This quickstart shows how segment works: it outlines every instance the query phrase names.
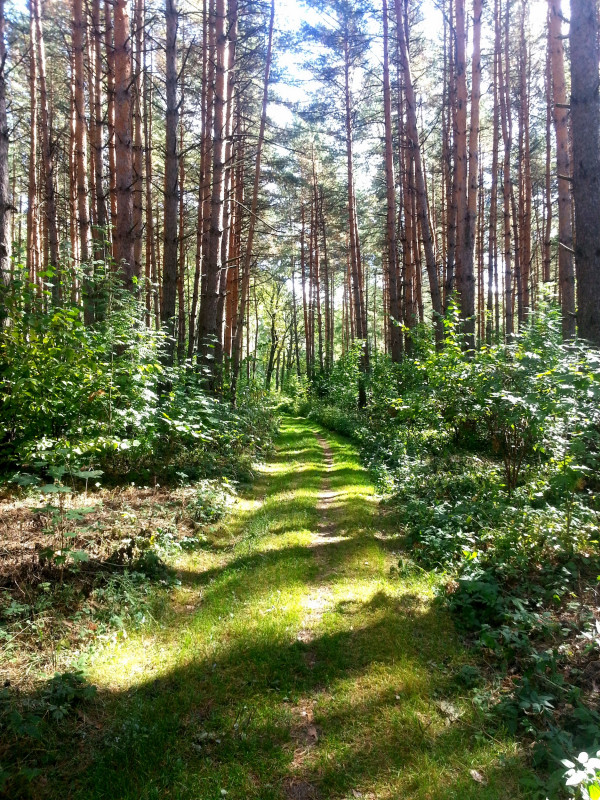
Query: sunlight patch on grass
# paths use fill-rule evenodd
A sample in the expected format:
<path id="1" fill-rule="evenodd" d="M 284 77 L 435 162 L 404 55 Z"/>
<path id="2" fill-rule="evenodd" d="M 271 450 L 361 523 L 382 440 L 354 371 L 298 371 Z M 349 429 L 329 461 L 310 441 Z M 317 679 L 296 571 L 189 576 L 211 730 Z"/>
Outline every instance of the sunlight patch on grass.
<path id="1" fill-rule="evenodd" d="M 275 460 L 262 473 L 258 487 L 239 498 L 230 516 L 210 534 L 206 549 L 175 558 L 181 584 L 173 592 L 171 610 L 154 625 L 107 645 L 95 655 L 91 677 L 99 688 L 108 730 L 93 746 L 93 763 L 70 795 L 76 800 L 150 800 L 169 796 L 178 800 L 286 800 L 294 780 L 315 788 L 320 798 L 374 797 L 378 800 L 464 800 L 514 800 L 526 796 L 517 785 L 522 770 L 514 743 L 487 739 L 453 679 L 466 659 L 448 616 L 432 602 L 437 578 L 424 572 L 400 577 L 389 572 L 397 560 L 386 547 L 387 538 L 397 533 L 378 512 L 376 495 L 350 444 L 338 437 L 326 434 L 335 464 L 329 471 L 313 423 L 284 419 Z M 479 769 L 487 783 L 474 782 L 468 770 Z"/>

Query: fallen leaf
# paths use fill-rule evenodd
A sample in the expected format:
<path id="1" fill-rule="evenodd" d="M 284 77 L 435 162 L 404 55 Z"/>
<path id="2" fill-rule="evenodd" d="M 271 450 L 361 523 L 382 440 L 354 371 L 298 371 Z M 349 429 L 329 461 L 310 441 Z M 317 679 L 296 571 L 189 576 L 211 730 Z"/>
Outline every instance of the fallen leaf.
<path id="1" fill-rule="evenodd" d="M 477 770 L 471 768 L 470 773 L 473 780 L 483 785 L 487 784 L 487 780 L 484 775 Z"/>

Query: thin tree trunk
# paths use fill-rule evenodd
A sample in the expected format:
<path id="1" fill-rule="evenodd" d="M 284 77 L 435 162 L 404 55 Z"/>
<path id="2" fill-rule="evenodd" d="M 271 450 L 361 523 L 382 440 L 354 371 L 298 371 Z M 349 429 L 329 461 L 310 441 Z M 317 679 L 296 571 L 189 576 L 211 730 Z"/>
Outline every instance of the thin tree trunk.
<path id="1" fill-rule="evenodd" d="M 475 309 L 474 251 L 478 203 L 479 161 L 478 157 L 479 147 L 479 131 L 481 80 L 481 32 L 482 0 L 473 0 L 473 47 L 469 138 L 468 147 L 468 188 L 463 245 L 461 257 L 461 279 L 459 289 L 463 314 L 467 321 L 465 327 L 469 346 L 474 348 Z"/>
<path id="2" fill-rule="evenodd" d="M 268 40 L 263 88 L 262 108 L 257 147 L 253 192 L 248 234 L 242 272 L 242 287 L 233 354 L 231 389 L 231 395 L 232 405 L 236 403 L 237 384 L 242 346 L 242 333 L 246 298 L 248 293 L 251 263 L 260 180 L 261 159 L 265 133 L 269 82 L 272 58 L 273 33 L 275 10 L 275 0 L 271 0 Z"/>
<path id="3" fill-rule="evenodd" d="M 87 149 L 87 136 L 85 114 L 84 70 L 84 35 L 85 27 L 82 0 L 73 0 L 72 35 L 74 75 L 75 156 L 76 178 L 77 212 L 79 235 L 79 253 L 84 275 L 82 290 L 84 307 L 84 322 L 90 325 L 94 319 L 94 304 L 91 281 L 93 270 L 90 260 L 90 221 L 88 208 Z"/>
<path id="4" fill-rule="evenodd" d="M 559 251 L 558 258 L 562 316 L 562 332 L 565 339 L 572 338 L 575 334 L 576 323 L 575 314 L 575 294 L 573 260 L 572 209 L 570 188 L 571 166 L 569 146 L 568 114 L 564 62 L 564 52 L 561 28 L 562 13 L 560 0 L 548 0 L 550 13 L 548 34 L 550 42 L 552 71 L 554 116 L 557 156 Z M 585 59 L 585 55 L 578 53 L 576 57 Z"/>
<path id="5" fill-rule="evenodd" d="M 402 343 L 400 323 L 400 310 L 399 295 L 397 283 L 398 267 L 398 251 L 396 221 L 396 189 L 393 150 L 393 140 L 391 106 L 391 92 L 389 68 L 389 40 L 388 5 L 387 0 L 383 0 L 383 78 L 384 102 L 385 158 L 386 197 L 386 241 L 389 313 L 389 328 L 388 333 L 390 341 L 391 359 L 395 362 L 399 362 L 402 355 Z"/>
<path id="6" fill-rule="evenodd" d="M 9 284 L 11 273 L 11 213 L 13 209 L 9 193 L 9 135 L 6 103 L 7 99 L 5 25 L 4 0 L 0 0 L 0 289 Z M 4 305 L 0 296 L 0 327 L 2 326 L 5 316 Z"/>
<path id="7" fill-rule="evenodd" d="M 504 148 L 503 175 L 503 212 L 504 234 L 504 287 L 505 337 L 511 337 L 514 332 L 514 324 L 512 282 L 511 220 L 511 162 L 512 128 L 510 108 L 510 95 L 509 86 L 510 80 L 509 69 L 508 38 L 510 7 L 511 0 L 507 0 L 507 4 L 505 12 L 504 57 L 500 56 L 499 63 L 499 84 L 501 103 L 501 119 Z"/>
<path id="8" fill-rule="evenodd" d="M 45 221 L 48 243 L 49 265 L 54 271 L 52 281 L 52 299 L 56 305 L 61 299 L 61 275 L 59 253 L 56 196 L 54 176 L 54 149 L 51 135 L 49 109 L 47 89 L 45 51 L 39 0 L 31 0 L 34 15 L 36 30 L 37 65 L 40 96 L 40 120 L 42 151 L 42 164 L 44 176 L 45 198 Z"/>
<path id="9" fill-rule="evenodd" d="M 545 78 L 546 102 L 546 129 L 545 186 L 544 229 L 542 272 L 544 282 L 548 283 L 551 279 L 551 247 L 552 213 L 551 170 L 551 155 L 552 143 L 551 139 L 552 113 L 552 81 L 550 40 L 548 36 Z"/>
<path id="10" fill-rule="evenodd" d="M 27 226 L 27 246 L 26 265 L 29 282 L 33 285 L 37 284 L 39 244 L 39 223 L 38 216 L 37 183 L 38 121 L 37 106 L 37 50 L 34 0 L 30 0 L 30 57 L 29 80 L 30 102 L 30 128 L 31 132 L 29 146 Z"/>
<path id="11" fill-rule="evenodd" d="M 132 85 L 131 44 L 129 20 L 127 9 L 127 0 L 114 0 L 114 52 L 115 82 L 114 99 L 115 115 L 114 128 L 116 184 L 116 220 L 114 232 L 114 252 L 115 260 L 120 269 L 124 284 L 127 289 L 133 290 L 135 273 L 133 222 L 133 160 L 131 126 L 132 109 L 131 94 Z"/>
<path id="12" fill-rule="evenodd" d="M 111 8 L 112 4 L 111 0 L 104 0 L 106 62 L 107 66 L 106 75 L 107 97 L 107 117 L 109 168 L 110 231 L 110 236 L 112 257 L 116 261 L 114 246 L 114 238 L 117 220 L 117 186 L 116 182 L 117 176 L 116 155 L 115 120 L 115 61 L 114 30 Z"/>
<path id="13" fill-rule="evenodd" d="M 144 26 L 144 0 L 134 0 L 134 15 L 133 19 L 135 48 L 134 53 L 134 92 L 132 113 L 133 117 L 133 213 L 134 261 L 134 272 L 137 277 L 142 276 L 143 226 L 143 198 L 144 194 L 143 179 L 144 156 L 143 151 L 143 123 L 142 118 L 143 96 L 144 46 L 143 40 Z"/>
<path id="14" fill-rule="evenodd" d="M 143 110 L 145 164 L 145 240 L 146 322 L 148 328 L 152 323 L 153 317 L 155 326 L 159 327 L 159 318 L 156 257 L 156 247 L 152 198 L 153 165 L 152 152 L 152 121 L 151 75 L 146 64 L 147 58 L 147 37 L 143 38 L 143 62 L 146 66 L 143 75 Z"/>
<path id="15" fill-rule="evenodd" d="M 177 265 L 178 251 L 178 159 L 177 134 L 179 114 L 177 98 L 177 42 L 178 12 L 176 0 L 166 0 L 165 5 L 166 33 L 165 61 L 166 67 L 166 108 L 165 133 L 164 207 L 163 233 L 164 239 L 161 311 L 161 323 L 171 337 L 175 337 L 174 323 L 176 304 L 178 269 Z M 168 361 L 172 362 L 174 354 L 174 341 L 169 345 Z"/>
<path id="16" fill-rule="evenodd" d="M 105 242 L 108 234 L 107 227 L 107 215 L 103 181 L 103 131 L 102 96 L 102 70 L 100 12 L 99 0 L 92 0 L 91 12 L 92 16 L 92 34 L 93 44 L 92 48 L 94 64 L 93 87 L 93 108 L 92 112 L 94 120 L 93 135 L 91 146 L 94 151 L 95 185 L 96 194 L 95 199 L 95 208 L 96 226 L 93 232 L 95 248 L 94 256 L 96 260 L 102 260 L 106 258 Z"/>
<path id="17" fill-rule="evenodd" d="M 497 179 L 499 164 L 499 114 L 498 62 L 501 56 L 500 47 L 500 28 L 498 14 L 498 0 L 494 1 L 494 29 L 493 74 L 493 107 L 492 162 L 489 221 L 488 248 L 487 312 L 486 337 L 488 344 L 492 343 L 494 322 L 493 317 L 493 286 L 494 274 L 497 267 L 496 259 L 497 255 L 498 190 Z"/>

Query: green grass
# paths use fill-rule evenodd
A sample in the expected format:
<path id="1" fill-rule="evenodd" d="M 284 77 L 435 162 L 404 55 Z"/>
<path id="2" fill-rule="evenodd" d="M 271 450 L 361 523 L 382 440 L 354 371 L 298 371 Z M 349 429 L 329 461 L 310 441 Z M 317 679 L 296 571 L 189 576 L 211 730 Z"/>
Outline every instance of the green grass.
<path id="1" fill-rule="evenodd" d="M 451 798 L 488 800 L 527 797 L 518 782 L 524 772 L 515 741 L 485 735 L 455 678 L 467 659 L 447 614 L 434 602 L 436 577 L 419 571 L 401 578 L 389 571 L 398 560 L 400 535 L 379 511 L 376 496 L 351 444 L 341 438 L 326 434 L 334 461 L 329 472 L 315 423 L 285 418 L 275 454 L 251 493 L 241 497 L 233 512 L 202 551 L 180 557 L 176 565 L 181 583 L 174 594 L 170 610 L 155 624 L 103 648 L 94 657 L 89 677 L 99 688 L 97 707 L 79 730 L 77 742 L 65 743 L 59 769 L 49 773 L 43 796 L 81 800 L 144 800 L 168 798 L 184 800 L 282 800 L 286 798 Z M 471 777 L 471 769 L 484 776 L 484 785 Z"/>

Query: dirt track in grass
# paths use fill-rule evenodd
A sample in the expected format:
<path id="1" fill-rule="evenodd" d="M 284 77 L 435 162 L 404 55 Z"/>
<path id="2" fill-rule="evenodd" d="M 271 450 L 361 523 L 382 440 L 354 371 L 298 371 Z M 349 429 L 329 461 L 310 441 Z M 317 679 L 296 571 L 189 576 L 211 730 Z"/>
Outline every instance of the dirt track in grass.
<path id="1" fill-rule="evenodd" d="M 514 741 L 486 736 L 456 677 L 468 659 L 447 616 L 434 600 L 437 577 L 420 571 L 400 577 L 392 569 L 400 557 L 401 533 L 380 510 L 376 493 L 351 444 L 305 420 L 285 418 L 273 459 L 265 465 L 253 490 L 242 497 L 202 550 L 177 557 L 179 584 L 165 617 L 103 648 L 94 657 L 89 675 L 100 691 L 96 707 L 79 729 L 79 741 L 68 743 L 41 785 L 40 797 L 125 800 L 160 798 L 187 800 L 325 800 L 332 798 L 504 800 L 529 796 L 518 785 L 524 770 Z"/>

